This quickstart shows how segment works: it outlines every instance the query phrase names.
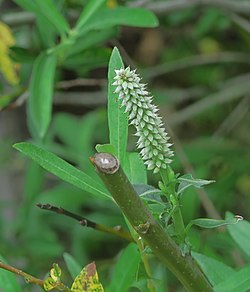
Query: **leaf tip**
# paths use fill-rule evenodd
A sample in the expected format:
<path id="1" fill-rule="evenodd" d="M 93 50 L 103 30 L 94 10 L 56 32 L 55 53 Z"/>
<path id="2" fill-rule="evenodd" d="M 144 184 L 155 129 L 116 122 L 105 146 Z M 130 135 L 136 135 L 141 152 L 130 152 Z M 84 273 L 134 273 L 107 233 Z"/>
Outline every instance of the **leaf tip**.
<path id="1" fill-rule="evenodd" d="M 17 150 L 19 150 L 20 143 L 21 145 L 22 143 L 23 142 L 19 142 L 14 144 L 13 143 L 12 147 Z"/>

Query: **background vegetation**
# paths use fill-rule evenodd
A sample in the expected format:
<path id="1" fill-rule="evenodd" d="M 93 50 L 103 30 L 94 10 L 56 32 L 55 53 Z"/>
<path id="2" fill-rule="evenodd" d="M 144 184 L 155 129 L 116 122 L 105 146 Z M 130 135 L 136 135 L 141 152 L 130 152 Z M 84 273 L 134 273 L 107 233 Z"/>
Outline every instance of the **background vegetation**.
<path id="1" fill-rule="evenodd" d="M 110 284 L 112 268 L 121 249 L 127 245 L 126 241 L 91 229 L 84 228 L 70 219 L 38 209 L 35 204 L 39 202 L 61 206 L 97 222 L 112 226 L 125 224 L 119 210 L 109 202 L 101 201 L 68 184 L 60 181 L 12 149 L 11 145 L 19 141 L 30 140 L 35 141 L 91 175 L 96 176 L 88 158 L 95 153 L 95 145 L 109 142 L 106 107 L 107 99 L 107 66 L 113 46 L 118 47 L 126 65 L 137 68 L 148 84 L 160 108 L 175 147 L 174 169 L 179 173 L 192 172 L 194 177 L 216 180 L 216 184 L 200 190 L 190 189 L 183 198 L 182 205 L 185 222 L 198 217 L 224 218 L 227 211 L 241 215 L 249 221 L 250 165 L 249 65 L 250 29 L 250 2 L 242 0 L 194 1 L 103 1 L 103 6 L 88 19 L 82 13 L 87 1 L 77 0 L 34 1 L 35 5 L 23 0 L 5 1 L 0 2 L 0 150 L 0 235 L 0 254 L 11 263 L 42 279 L 54 261 L 63 266 L 63 258 L 72 255 L 82 267 L 95 259 L 103 286 Z M 250 227 L 248 222 L 243 222 L 237 230 L 231 225 L 227 230 L 203 231 L 193 229 L 189 237 L 194 250 L 239 269 L 249 262 Z M 179 285 L 171 275 L 164 271 L 164 278 L 170 291 L 180 291 Z M 128 148 L 133 151 L 135 139 L 130 135 Z M 31 291 L 36 288 L 23 284 L 23 291 Z M 45 57 L 44 51 L 52 51 L 52 58 Z M 40 105 L 45 102 L 46 106 L 40 116 Z M 149 177 L 151 185 L 157 184 L 153 177 Z M 158 16 L 159 27 L 153 15 L 150 10 Z M 145 7 L 145 11 L 135 10 L 135 7 Z M 75 28 L 67 35 L 68 27 Z M 51 116 L 50 99 L 53 103 Z"/>

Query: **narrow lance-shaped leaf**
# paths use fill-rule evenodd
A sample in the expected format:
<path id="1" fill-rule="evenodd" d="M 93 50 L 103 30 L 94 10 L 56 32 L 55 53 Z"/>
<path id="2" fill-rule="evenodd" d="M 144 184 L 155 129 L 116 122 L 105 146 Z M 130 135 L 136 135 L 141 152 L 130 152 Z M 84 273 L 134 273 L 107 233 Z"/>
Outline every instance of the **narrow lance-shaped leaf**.
<path id="1" fill-rule="evenodd" d="M 250 289 L 250 266 L 248 265 L 235 273 L 229 277 L 226 278 L 225 281 L 222 282 L 215 286 L 214 289 L 215 292 L 229 292 L 227 291 L 234 292 L 238 292 L 249 291 Z"/>
<path id="2" fill-rule="evenodd" d="M 115 76 L 115 69 L 119 69 L 124 67 L 121 57 L 117 48 L 115 47 L 112 53 L 109 64 L 108 77 L 109 82 L 108 87 L 108 116 L 109 134 L 110 142 L 115 148 L 117 157 L 121 163 L 122 166 L 125 159 L 128 134 L 128 125 L 127 114 L 123 113 L 120 109 L 121 105 L 121 101 L 118 100 L 116 95 L 114 92 L 114 86 L 112 86 L 113 80 Z"/>
<path id="3" fill-rule="evenodd" d="M 121 25 L 141 27 L 158 27 L 158 19 L 151 11 L 141 8 L 118 7 L 113 9 L 103 9 L 99 11 L 93 16 L 79 32 L 81 34 L 85 33 L 90 30 L 97 29 L 104 29 L 112 27 L 116 25 Z"/>
<path id="4" fill-rule="evenodd" d="M 82 37 L 81 36 L 76 39 L 77 46 L 72 46 L 69 48 L 71 49 L 66 52 L 67 57 L 70 56 L 80 53 L 89 48 L 93 47 L 106 41 L 110 39 L 118 36 L 118 29 L 114 27 L 111 27 L 113 28 L 102 30 L 96 30 L 90 31 Z"/>
<path id="5" fill-rule="evenodd" d="M 37 132 L 40 138 L 43 138 L 47 130 L 51 120 L 52 99 L 54 78 L 56 67 L 56 56 L 51 54 L 49 55 L 43 52 L 37 58 L 34 64 L 32 72 L 32 76 L 29 91 L 30 95 L 28 101 L 28 112 L 29 116 L 28 118 L 36 132 Z"/>
<path id="6" fill-rule="evenodd" d="M 103 199 L 109 199 L 110 196 L 107 190 L 98 182 L 90 177 L 86 174 L 65 161 L 57 156 L 35 145 L 28 143 L 23 142 L 21 143 L 16 143 L 13 147 L 32 159 L 39 164 L 39 165 L 60 178 L 65 181 L 75 186 L 96 196 Z"/>
<path id="7" fill-rule="evenodd" d="M 103 152 L 108 153 L 109 153 L 115 156 L 116 155 L 116 151 L 113 145 L 109 144 L 97 144 L 95 147 L 95 148 L 98 153 L 102 153 L 100 152 L 105 153 Z"/>
<path id="8" fill-rule="evenodd" d="M 93 0 L 89 0 L 83 11 L 80 16 L 77 22 L 76 27 L 75 29 L 78 31 L 84 26 L 87 21 L 91 19 L 91 18 L 100 8 L 106 1 L 107 0 L 97 0 L 99 1 Z"/>
<path id="9" fill-rule="evenodd" d="M 216 285 L 221 282 L 225 280 L 229 277 L 230 277 L 236 273 L 231 267 L 217 260 L 195 252 L 192 252 L 192 254 L 193 258 L 197 261 L 202 270 L 207 277 L 211 283 L 212 285 Z"/>
<path id="10" fill-rule="evenodd" d="M 124 166 L 124 170 L 129 179 L 132 184 L 146 184 L 147 182 L 147 176 L 146 169 L 144 165 L 143 161 L 140 156 L 139 153 L 133 152 L 131 153 L 127 153 L 125 162 Z"/>
<path id="11" fill-rule="evenodd" d="M 14 0 L 15 3 L 24 9 L 30 11 L 36 12 L 37 10 L 36 4 L 32 1 L 28 0 Z"/>
<path id="12" fill-rule="evenodd" d="M 39 12 L 45 16 L 55 27 L 60 34 L 63 35 L 68 31 L 69 31 L 69 26 L 66 20 L 61 13 L 60 13 L 55 5 L 52 0 L 42 0 L 44 1 L 39 0 L 35 0 L 35 2 L 38 8 L 39 8 Z"/>
<path id="13" fill-rule="evenodd" d="M 193 186 L 197 188 L 200 188 L 204 186 L 212 183 L 216 181 L 212 180 L 196 179 L 195 180 L 192 176 L 192 174 L 187 174 L 178 178 L 179 183 L 180 182 L 177 193 L 179 195 L 183 193 L 184 191 L 185 190 L 190 187 Z"/>
<path id="14" fill-rule="evenodd" d="M 128 289 L 135 280 L 141 258 L 140 254 L 137 247 L 134 243 L 131 243 L 131 244 L 127 246 L 118 260 L 114 269 L 114 271 L 112 277 L 111 283 L 105 290 L 105 292 L 122 291 L 128 291 Z"/>
<path id="15" fill-rule="evenodd" d="M 202 228 L 206 228 L 208 229 L 213 228 L 217 228 L 226 225 L 230 225 L 235 224 L 244 219 L 240 216 L 236 216 L 234 217 L 229 219 L 229 218 L 225 220 L 220 220 L 205 218 L 193 219 L 195 220 L 190 221 L 186 228 L 187 233 L 191 227 L 191 226 L 195 225 Z"/>
<path id="16" fill-rule="evenodd" d="M 60 35 L 64 35 L 68 30 L 69 32 L 69 26 L 66 20 L 63 16 L 58 10 L 53 1 L 49 0 L 32 0 L 34 1 L 26 0 L 14 0 L 18 5 L 29 11 L 30 11 L 34 12 L 37 16 L 38 17 L 42 15 L 47 20 L 54 26 Z"/>
<path id="17" fill-rule="evenodd" d="M 75 279 L 76 277 L 80 272 L 81 271 L 81 267 L 79 263 L 74 259 L 76 258 L 73 258 L 73 256 L 67 253 L 64 253 L 63 256 L 65 262 L 69 272 L 72 278 Z"/>

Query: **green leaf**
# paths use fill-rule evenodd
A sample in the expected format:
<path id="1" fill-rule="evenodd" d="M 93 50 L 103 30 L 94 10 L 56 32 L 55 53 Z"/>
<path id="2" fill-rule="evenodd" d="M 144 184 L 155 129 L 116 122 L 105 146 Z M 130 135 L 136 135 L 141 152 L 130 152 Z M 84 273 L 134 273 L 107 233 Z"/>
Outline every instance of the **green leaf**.
<path id="1" fill-rule="evenodd" d="M 37 8 L 34 2 L 35 1 L 25 0 L 14 0 L 15 3 L 24 9 L 30 11 L 36 12 L 37 10 Z"/>
<path id="2" fill-rule="evenodd" d="M 133 186 L 137 193 L 141 198 L 145 200 L 149 203 L 153 203 L 162 205 L 164 207 L 166 206 L 164 202 L 161 199 L 161 195 L 163 195 L 163 193 L 161 190 L 157 189 L 152 186 L 144 184 L 133 184 Z"/>
<path id="3" fill-rule="evenodd" d="M 7 292 L 21 292 L 22 290 L 18 283 L 17 284 L 16 276 L 12 273 L 8 271 L 1 268 L 0 269 L 0 291 Z M 3 263 L 7 263 L 6 262 L 2 256 L 0 254 L 0 261 L 2 261 Z"/>
<path id="4" fill-rule="evenodd" d="M 34 12 L 37 16 L 38 17 L 42 15 L 48 21 L 54 26 L 59 33 L 60 34 L 64 36 L 65 32 L 69 31 L 69 26 L 67 22 L 57 9 L 52 0 L 42 0 L 44 1 L 38 0 L 32 0 L 34 1 L 26 0 L 15 0 L 16 3 L 23 8 L 30 11 Z"/>
<path id="5" fill-rule="evenodd" d="M 30 63 L 35 61 L 36 55 L 27 49 L 20 47 L 16 46 L 12 46 L 11 48 L 10 46 L 10 55 L 13 60 L 18 63 Z"/>
<path id="6" fill-rule="evenodd" d="M 39 164 L 39 165 L 60 178 L 65 181 L 77 187 L 98 197 L 104 199 L 110 199 L 110 195 L 106 189 L 98 182 L 90 177 L 86 174 L 65 161 L 57 156 L 35 145 L 28 143 L 23 142 L 21 143 L 16 143 L 13 147 L 32 159 Z"/>
<path id="7" fill-rule="evenodd" d="M 36 17 L 37 31 L 39 38 L 41 42 L 41 46 L 45 48 L 50 48 L 55 46 L 57 38 L 57 33 L 56 29 L 47 19 L 44 15 L 37 15 Z"/>
<path id="8" fill-rule="evenodd" d="M 52 0 L 42 0 L 44 1 L 38 0 L 33 0 L 33 1 L 36 5 L 40 15 L 42 14 L 56 29 L 59 33 L 59 34 L 63 36 L 68 30 L 69 32 L 69 26 L 67 22 L 63 16 L 60 13 L 56 7 Z"/>
<path id="9" fill-rule="evenodd" d="M 41 53 L 37 58 L 34 64 L 32 72 L 32 76 L 29 90 L 30 94 L 28 101 L 28 112 L 30 120 L 34 127 L 40 138 L 43 138 L 47 130 L 51 120 L 52 99 L 53 91 L 53 86 L 54 78 L 56 67 L 56 57 L 53 55 L 48 55 L 45 53 Z"/>
<path id="10" fill-rule="evenodd" d="M 67 208 L 75 211 L 79 211 L 79 206 L 84 203 L 86 202 L 86 203 L 90 201 L 89 197 L 83 197 L 82 190 L 64 182 L 60 182 L 62 183 L 58 183 L 55 187 L 45 190 L 38 195 L 35 202 L 39 202 L 43 204 L 49 203 L 52 205 L 58 205 L 67 206 Z M 99 200 L 94 197 L 90 200 Z"/>
<path id="11" fill-rule="evenodd" d="M 233 239 L 239 247 L 244 253 L 250 257 L 250 224 L 248 221 L 244 220 L 240 222 L 237 225 L 227 226 L 227 231 L 228 229 L 229 233 Z M 229 212 L 226 213 L 226 218 L 230 220 L 233 216 L 233 214 Z"/>
<path id="12" fill-rule="evenodd" d="M 192 251 L 192 255 L 199 265 L 211 283 L 212 285 L 216 285 L 221 282 L 234 275 L 236 272 L 230 267 L 221 262 L 214 259 L 198 253 Z M 227 290 L 229 291 L 231 292 L 231 290 Z"/>
<path id="13" fill-rule="evenodd" d="M 226 219 L 227 220 L 219 220 L 206 218 L 202 218 L 191 220 L 186 229 L 188 233 L 188 231 L 192 225 L 195 225 L 202 228 L 206 228 L 210 229 L 211 228 L 215 228 L 220 227 L 226 225 L 230 225 L 238 223 L 243 218 L 235 216 L 237 217 L 235 217 Z"/>
<path id="14" fill-rule="evenodd" d="M 228 275 L 222 283 L 220 283 L 214 287 L 214 291 L 217 292 L 229 292 L 227 291 L 234 292 L 244 292 L 249 291 L 250 287 L 250 266 L 246 266 L 248 267 L 245 267 L 239 271 L 234 273 L 233 275 Z"/>
<path id="15" fill-rule="evenodd" d="M 70 254 L 66 253 L 64 253 L 63 256 L 65 262 L 72 278 L 75 279 L 77 275 L 81 272 L 81 266 Z"/>
<path id="16" fill-rule="evenodd" d="M 93 0 L 89 0 L 83 11 L 80 16 L 78 20 L 75 28 L 77 31 L 81 29 L 86 23 L 89 19 L 91 19 L 96 12 L 101 8 L 106 1 L 107 0 L 97 0 L 99 1 Z"/>
<path id="17" fill-rule="evenodd" d="M 89 155 L 90 148 L 92 151 L 93 137 L 93 132 L 95 132 L 100 122 L 101 118 L 101 113 L 98 111 L 93 111 L 93 112 L 86 114 L 81 118 L 76 117 L 75 115 L 64 113 L 59 113 L 55 115 L 53 119 L 52 130 L 55 136 L 60 139 L 60 141 L 74 151 L 74 153 L 87 153 Z M 75 129 L 78 129 L 78 134 L 75 133 Z"/>
<path id="18" fill-rule="evenodd" d="M 123 252 L 115 266 L 114 269 L 110 286 L 108 286 L 105 290 L 105 292 L 114 292 L 112 291 L 126 292 L 129 290 L 128 289 L 134 281 L 135 280 L 141 257 L 136 244 L 132 243 L 130 243 Z"/>
<path id="19" fill-rule="evenodd" d="M 84 74 L 95 68 L 106 67 L 108 63 L 110 58 L 111 52 L 109 49 L 105 48 L 101 48 L 96 47 L 98 48 L 92 48 L 81 53 L 73 55 L 67 58 L 64 62 L 64 67 L 67 68 L 78 71 L 82 74 Z"/>
<path id="20" fill-rule="evenodd" d="M 24 182 L 24 193 L 26 201 L 27 206 L 28 202 L 32 202 L 35 197 L 42 191 L 42 188 L 44 180 L 44 170 L 36 163 L 32 161 L 30 161 L 30 162 L 26 168 L 26 172 Z"/>
<path id="21" fill-rule="evenodd" d="M 108 75 L 108 116 L 109 134 L 110 142 L 116 149 L 117 156 L 122 166 L 125 160 L 126 149 L 128 134 L 128 121 L 127 114 L 123 113 L 123 112 L 120 108 L 122 102 L 117 100 L 117 96 L 114 92 L 114 87 L 112 84 L 114 81 L 115 73 L 115 69 L 124 68 L 123 63 L 121 57 L 117 48 L 115 47 L 112 52 L 109 64 Z"/>
<path id="22" fill-rule="evenodd" d="M 141 8 L 118 7 L 113 9 L 102 9 L 91 18 L 86 24 L 80 32 L 81 34 L 87 31 L 95 29 L 106 29 L 117 25 L 121 25 L 141 27 L 158 27 L 158 20 L 154 14 L 151 11 Z"/>
<path id="23" fill-rule="evenodd" d="M 187 174 L 182 176 L 177 179 L 180 183 L 178 188 L 177 193 L 179 195 L 183 193 L 185 189 L 189 188 L 189 187 L 193 186 L 197 188 L 200 188 L 211 183 L 216 182 L 213 180 L 208 180 L 198 179 L 194 179 L 192 176 L 192 174 Z"/>
<path id="24" fill-rule="evenodd" d="M 110 144 L 97 144 L 95 147 L 96 151 L 99 153 L 103 152 L 104 153 L 108 153 L 113 155 L 116 156 L 116 152 L 114 146 Z"/>
<path id="25" fill-rule="evenodd" d="M 139 154 L 139 153 L 134 152 L 132 153 L 127 153 L 126 158 L 124 165 L 124 170 L 129 179 L 131 183 L 136 184 L 147 184 L 147 174 L 146 169 L 142 160 Z"/>
<path id="26" fill-rule="evenodd" d="M 186 228 L 186 233 L 187 235 L 189 231 L 192 226 L 195 225 L 202 228 L 213 229 L 211 228 L 216 228 L 227 225 L 233 225 L 244 219 L 240 216 L 235 216 L 235 217 L 224 219 L 226 220 L 220 220 L 205 218 L 201 218 L 195 219 L 190 221 Z"/>
<path id="27" fill-rule="evenodd" d="M 113 28 L 97 31 L 91 31 L 84 35 L 84 37 L 80 37 L 76 39 L 76 44 L 78 44 L 74 46 L 70 46 L 70 48 L 66 53 L 67 57 L 80 53 L 85 50 L 89 48 L 93 48 L 96 45 L 104 42 L 110 39 L 118 36 L 118 29 L 114 27 L 111 27 Z"/>

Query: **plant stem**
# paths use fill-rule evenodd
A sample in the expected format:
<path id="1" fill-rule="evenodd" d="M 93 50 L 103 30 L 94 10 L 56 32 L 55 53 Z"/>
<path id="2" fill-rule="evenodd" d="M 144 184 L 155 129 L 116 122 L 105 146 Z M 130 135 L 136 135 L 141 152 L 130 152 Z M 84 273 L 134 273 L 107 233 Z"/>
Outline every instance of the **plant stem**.
<path id="1" fill-rule="evenodd" d="M 134 239 L 135 239 L 137 245 L 140 252 L 141 258 L 142 261 L 147 275 L 149 279 L 147 281 L 147 286 L 150 291 L 151 292 L 155 292 L 155 289 L 153 284 L 152 283 L 151 279 L 153 278 L 152 275 L 151 269 L 149 263 L 147 254 L 144 251 L 144 244 L 141 237 L 140 237 L 128 221 L 126 220 L 129 225 L 130 229 Z"/>
<path id="2" fill-rule="evenodd" d="M 11 266 L 0 261 L 0 268 L 23 277 L 27 283 L 32 284 L 34 284 L 42 287 L 43 289 L 44 287 L 44 281 L 35 277 L 34 277 L 27 273 L 23 272 L 23 271 Z M 71 289 L 62 283 L 59 283 L 58 286 L 55 287 L 54 290 L 61 291 L 70 292 L 71 290 Z"/>
<path id="3" fill-rule="evenodd" d="M 24 277 L 26 282 L 30 284 L 34 284 L 39 286 L 44 287 L 44 281 L 33 276 L 14 267 L 4 263 L 1 260 L 0 263 L 0 268 L 11 272 L 20 276 Z M 71 289 L 66 286 L 62 283 L 60 283 L 57 287 L 53 288 L 58 291 L 71 292 Z"/>
<path id="4" fill-rule="evenodd" d="M 138 238 L 138 240 L 136 242 L 138 247 L 140 251 L 142 261 L 147 275 L 149 279 L 147 279 L 147 286 L 150 291 L 151 292 L 155 292 L 155 289 L 152 283 L 152 274 L 151 269 L 149 263 L 147 254 L 144 251 L 144 246 L 141 238 L 139 237 L 141 236 L 137 236 Z"/>
<path id="5" fill-rule="evenodd" d="M 84 227 L 89 227 L 94 229 L 100 231 L 114 235 L 120 237 L 129 241 L 134 241 L 132 237 L 129 232 L 122 230 L 118 225 L 118 229 L 117 227 L 112 228 L 105 225 L 99 224 L 92 221 L 86 218 L 76 214 L 64 209 L 65 208 L 58 207 L 48 204 L 43 204 L 37 203 L 39 204 L 36 204 L 39 208 L 57 213 L 57 214 L 61 214 L 76 220 Z"/>
<path id="6" fill-rule="evenodd" d="M 174 184 L 171 184 L 171 180 L 175 178 L 173 177 L 169 174 L 174 172 L 169 168 L 170 169 L 162 170 L 160 172 L 164 185 L 166 189 L 169 189 L 169 194 L 167 194 L 171 203 L 172 203 L 174 210 L 172 216 L 172 217 L 174 224 L 176 233 L 178 237 L 181 241 L 183 243 L 185 239 L 185 228 L 181 211 L 179 204 L 179 201 L 176 195 L 175 188 Z"/>
<path id="7" fill-rule="evenodd" d="M 24 272 L 23 271 L 11 266 L 0 261 L 0 268 L 4 269 L 11 272 L 21 276 L 24 277 L 26 282 L 31 284 L 35 284 L 43 287 L 44 281 L 40 279 L 34 277 Z"/>
<path id="8" fill-rule="evenodd" d="M 209 292 L 214 290 L 202 272 L 197 264 L 190 255 L 183 256 L 180 249 L 177 245 L 165 232 L 163 228 L 156 222 L 151 213 L 140 198 L 119 165 L 119 161 L 113 156 L 107 153 L 99 153 L 90 159 L 95 166 L 97 171 L 97 172 L 118 205 L 130 223 L 137 232 L 145 241 L 159 259 L 160 261 L 164 263 L 189 292 Z"/>

